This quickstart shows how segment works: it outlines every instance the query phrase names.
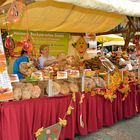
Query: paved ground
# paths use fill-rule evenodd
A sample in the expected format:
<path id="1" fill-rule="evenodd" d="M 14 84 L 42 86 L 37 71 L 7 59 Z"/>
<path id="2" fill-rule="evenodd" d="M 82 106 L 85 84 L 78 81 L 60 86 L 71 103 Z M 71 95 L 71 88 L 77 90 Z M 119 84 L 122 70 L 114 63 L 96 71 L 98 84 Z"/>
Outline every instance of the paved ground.
<path id="1" fill-rule="evenodd" d="M 140 114 L 138 115 L 137 116 L 130 119 L 128 119 L 118 122 L 112 126 L 110 127 L 105 127 L 101 129 L 98 132 L 94 133 L 90 133 L 86 136 L 77 136 L 76 135 L 75 140 L 140 140 Z"/>

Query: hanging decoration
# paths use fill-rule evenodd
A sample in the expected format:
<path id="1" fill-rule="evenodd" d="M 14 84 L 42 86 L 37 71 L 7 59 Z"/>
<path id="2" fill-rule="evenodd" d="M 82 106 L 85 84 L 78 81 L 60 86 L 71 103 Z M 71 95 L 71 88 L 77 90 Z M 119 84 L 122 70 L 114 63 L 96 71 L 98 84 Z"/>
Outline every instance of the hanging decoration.
<path id="1" fill-rule="evenodd" d="M 76 101 L 76 97 L 74 92 L 72 95 L 72 97 L 70 101 L 69 105 L 65 114 L 62 120 L 60 117 L 59 120 L 57 123 L 46 128 L 42 127 L 38 129 L 35 133 L 36 138 L 38 139 L 36 140 L 58 140 L 63 126 L 64 128 L 67 124 L 68 123 L 66 117 L 72 114 L 72 110 L 75 108 L 73 106 L 75 105 L 73 105 Z M 81 98 L 80 103 L 82 103 L 83 97 L 82 95 L 82 100 Z"/>
<path id="2" fill-rule="evenodd" d="M 14 52 L 15 45 L 14 41 L 9 33 L 9 23 L 13 23 L 19 21 L 19 20 L 21 17 L 25 6 L 24 5 L 22 2 L 22 0 L 20 1 L 14 1 L 11 5 L 7 13 L 4 11 L 3 12 L 3 13 L 5 16 L 6 29 L 8 34 L 7 35 L 4 40 L 4 44 L 5 48 L 9 53 L 11 57 L 14 57 L 18 54 Z M 9 55 L 8 58 L 9 60 Z"/>
<path id="3" fill-rule="evenodd" d="M 23 49 L 29 53 L 30 54 L 31 54 L 33 47 L 31 39 L 31 36 L 28 34 L 27 34 L 24 41 L 23 42 Z"/>
<path id="4" fill-rule="evenodd" d="M 27 53 L 31 61 L 33 61 L 34 65 L 36 68 L 40 68 L 40 66 L 37 59 L 38 59 L 37 55 L 37 51 L 36 51 L 35 47 L 33 47 L 31 35 L 28 33 L 27 34 L 25 37 L 25 40 L 22 42 L 23 50 L 25 50 Z"/>
<path id="5" fill-rule="evenodd" d="M 5 41 L 4 45 L 7 50 L 8 48 L 8 50 L 10 54 L 10 56 L 14 57 L 14 51 L 13 51 L 15 47 L 15 45 L 14 41 L 11 36 L 8 35 L 5 40 Z"/>
<path id="6" fill-rule="evenodd" d="M 7 19 L 7 15 L 4 10 L 3 13 L 5 16 L 5 21 L 6 25 L 5 23 L 6 27 L 6 30 L 3 30 L 3 37 L 2 35 L 3 39 L 4 49 L 5 49 L 7 62 L 8 62 L 10 56 L 14 57 L 12 56 L 14 56 L 14 51 L 13 51 L 15 47 L 15 45 L 14 41 L 9 33 L 9 27 Z"/>
<path id="7" fill-rule="evenodd" d="M 27 51 L 29 57 L 32 62 L 33 60 L 34 65 L 38 68 L 39 68 L 39 65 L 37 59 L 37 53 L 35 47 L 33 47 L 32 40 L 32 38 L 29 31 L 28 20 L 28 8 L 26 5 L 26 9 L 25 13 L 26 19 L 27 33 L 25 37 L 25 40 L 23 42 L 23 50 Z"/>
<path id="8" fill-rule="evenodd" d="M 38 130 L 35 134 L 36 134 L 37 140 L 58 140 L 61 132 L 62 126 L 58 123 L 55 124 L 46 128 L 43 128 L 43 127 Z"/>
<path id="9" fill-rule="evenodd" d="M 82 106 L 85 96 L 84 94 L 81 94 L 79 103 L 80 105 L 80 127 L 83 128 L 84 128 L 85 125 L 84 125 L 82 111 Z"/>
<path id="10" fill-rule="evenodd" d="M 11 5 L 8 11 L 7 15 L 6 19 L 7 17 L 7 22 L 12 23 L 19 21 L 23 13 L 25 7 L 23 3 L 21 2 L 23 1 L 14 1 Z"/>

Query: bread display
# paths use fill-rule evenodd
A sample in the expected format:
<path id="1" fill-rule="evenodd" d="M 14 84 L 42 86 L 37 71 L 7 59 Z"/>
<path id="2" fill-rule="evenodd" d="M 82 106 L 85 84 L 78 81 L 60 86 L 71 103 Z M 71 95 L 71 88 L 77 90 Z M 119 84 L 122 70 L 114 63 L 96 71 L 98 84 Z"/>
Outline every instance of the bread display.
<path id="1" fill-rule="evenodd" d="M 22 82 L 14 84 L 13 92 L 14 96 L 14 99 L 17 100 L 23 99 L 38 98 L 41 94 L 41 90 L 39 86 L 35 85 L 34 85 L 31 83 L 20 83 Z"/>
<path id="2" fill-rule="evenodd" d="M 94 84 L 93 79 L 89 78 L 85 78 L 84 85 L 85 92 L 88 88 L 88 90 L 91 90 L 96 87 L 95 82 Z"/>
<path id="3" fill-rule="evenodd" d="M 69 86 L 70 92 L 75 93 L 79 91 L 80 90 L 78 84 L 73 82 L 68 84 L 70 85 Z"/>
<path id="4" fill-rule="evenodd" d="M 17 87 L 13 89 L 14 97 L 15 100 L 20 100 L 22 97 L 22 91 L 20 87 Z"/>
<path id="5" fill-rule="evenodd" d="M 56 83 L 58 82 L 52 81 L 52 96 L 55 96 L 59 94 L 61 90 L 61 88 L 60 84 Z M 48 85 L 46 88 L 46 92 L 48 93 Z"/>
<path id="6" fill-rule="evenodd" d="M 39 86 L 35 85 L 33 88 L 31 95 L 32 98 L 38 98 L 41 94 L 41 90 Z"/>
<path id="7" fill-rule="evenodd" d="M 60 93 L 64 95 L 71 93 L 70 92 L 69 84 L 66 82 L 65 82 L 60 85 L 61 87 Z"/>
<path id="8" fill-rule="evenodd" d="M 19 66 L 19 70 L 22 74 L 24 77 L 31 76 L 32 73 L 37 71 L 37 70 L 33 64 L 32 62 L 21 62 Z"/>
<path id="9" fill-rule="evenodd" d="M 94 83 L 96 88 L 99 88 L 97 87 L 101 88 L 105 88 L 106 86 L 106 82 L 100 77 L 92 77 L 92 79 Z"/>

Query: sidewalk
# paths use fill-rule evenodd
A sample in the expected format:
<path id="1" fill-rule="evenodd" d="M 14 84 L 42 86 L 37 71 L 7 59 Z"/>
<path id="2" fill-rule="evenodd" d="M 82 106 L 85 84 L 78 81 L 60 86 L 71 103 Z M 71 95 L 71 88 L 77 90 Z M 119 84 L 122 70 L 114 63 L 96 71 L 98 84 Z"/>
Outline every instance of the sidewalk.
<path id="1" fill-rule="evenodd" d="M 90 133 L 86 136 L 77 136 L 76 135 L 75 140 L 140 140 L 140 114 L 130 119 L 126 119 L 119 122 L 117 122 L 117 123 L 110 127 L 105 127 L 99 130 L 98 132 L 94 133 Z"/>

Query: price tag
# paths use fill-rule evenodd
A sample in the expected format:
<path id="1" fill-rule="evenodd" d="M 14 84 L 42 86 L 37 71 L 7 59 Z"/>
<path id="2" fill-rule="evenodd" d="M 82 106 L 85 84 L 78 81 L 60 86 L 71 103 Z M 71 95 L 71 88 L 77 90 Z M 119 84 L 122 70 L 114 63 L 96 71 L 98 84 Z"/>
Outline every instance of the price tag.
<path id="1" fill-rule="evenodd" d="M 15 82 L 19 82 L 19 79 L 17 74 L 9 74 L 10 79 L 11 83 Z"/>
<path id="2" fill-rule="evenodd" d="M 80 73 L 79 70 L 69 70 L 68 73 L 68 77 L 71 78 L 79 78 L 80 77 Z"/>
<path id="3" fill-rule="evenodd" d="M 93 77 L 95 75 L 95 71 L 93 71 L 90 69 L 85 69 L 83 75 L 87 77 Z"/>
<path id="4" fill-rule="evenodd" d="M 68 78 L 68 74 L 67 71 L 57 71 L 57 79 L 67 79 Z"/>
<path id="5" fill-rule="evenodd" d="M 83 74 L 84 76 L 87 71 L 88 71 L 88 72 L 92 70 L 90 69 L 85 69 L 83 70 Z"/>
<path id="6" fill-rule="evenodd" d="M 31 76 L 31 79 L 34 81 L 39 81 L 43 80 L 43 75 L 41 71 L 36 71 L 38 72 L 33 72 Z"/>

